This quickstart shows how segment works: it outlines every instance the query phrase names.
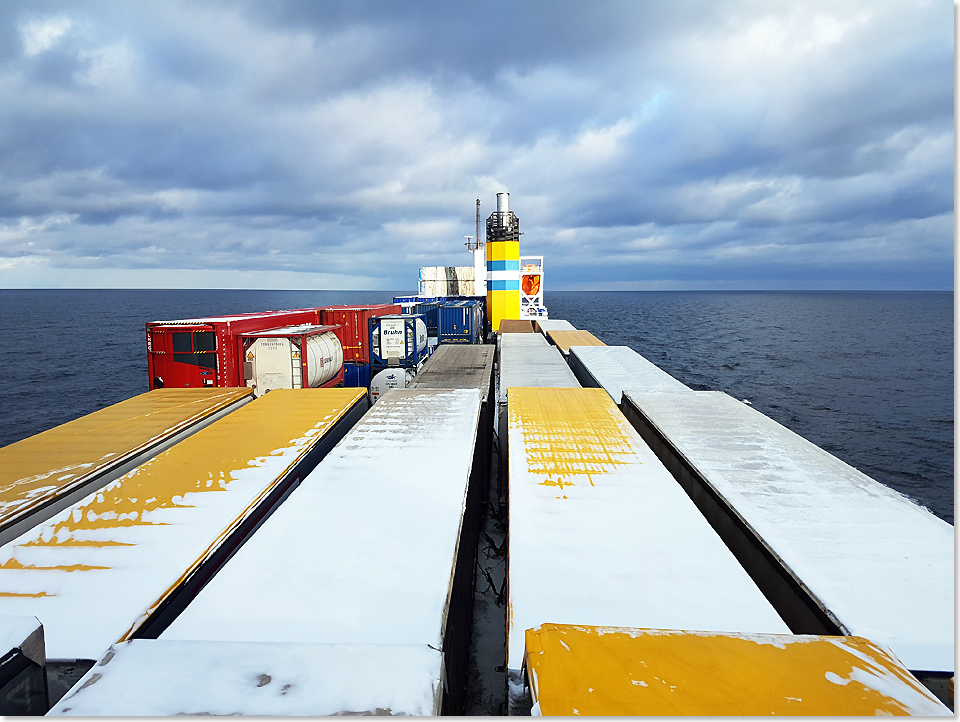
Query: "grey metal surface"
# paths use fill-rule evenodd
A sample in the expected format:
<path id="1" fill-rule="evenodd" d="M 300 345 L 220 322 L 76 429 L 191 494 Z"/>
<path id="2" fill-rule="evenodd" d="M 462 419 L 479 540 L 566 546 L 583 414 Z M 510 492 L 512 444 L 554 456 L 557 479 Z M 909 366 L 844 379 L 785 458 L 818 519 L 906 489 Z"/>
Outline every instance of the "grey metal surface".
<path id="1" fill-rule="evenodd" d="M 408 388 L 415 389 L 442 389 L 473 388 L 482 391 L 484 401 L 491 383 L 495 350 L 494 345 L 441 344 L 424 365 Z"/>

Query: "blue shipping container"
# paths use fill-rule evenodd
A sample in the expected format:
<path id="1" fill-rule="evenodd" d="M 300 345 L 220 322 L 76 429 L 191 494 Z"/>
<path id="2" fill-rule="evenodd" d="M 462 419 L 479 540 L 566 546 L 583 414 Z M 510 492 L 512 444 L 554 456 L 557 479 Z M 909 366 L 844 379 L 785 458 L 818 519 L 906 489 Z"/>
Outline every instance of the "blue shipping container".
<path id="1" fill-rule="evenodd" d="M 482 311 L 478 300 L 465 300 L 445 303 L 439 309 L 439 343 L 477 344 L 482 340 Z"/>
<path id="2" fill-rule="evenodd" d="M 369 388 L 371 376 L 370 364 L 344 363 L 344 386 L 352 388 Z"/>
<path id="3" fill-rule="evenodd" d="M 427 328 L 427 332 L 429 336 L 436 336 L 438 332 L 438 311 L 442 302 L 434 301 L 429 302 L 420 302 L 413 308 L 412 313 L 418 314 L 422 314 Z"/>

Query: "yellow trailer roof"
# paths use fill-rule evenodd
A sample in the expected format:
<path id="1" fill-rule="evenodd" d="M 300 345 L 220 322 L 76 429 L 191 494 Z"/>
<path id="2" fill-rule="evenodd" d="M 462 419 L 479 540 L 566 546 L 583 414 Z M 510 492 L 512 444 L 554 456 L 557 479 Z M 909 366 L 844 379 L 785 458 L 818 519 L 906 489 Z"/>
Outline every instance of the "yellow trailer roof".
<path id="1" fill-rule="evenodd" d="M 889 651 L 863 638 L 773 634 L 736 634 L 544 624 L 526 631 L 526 663 L 532 699 L 542 715 L 682 715 L 686 716 L 823 715 L 950 715 L 950 711 L 916 680 Z"/>
<path id="2" fill-rule="evenodd" d="M 193 435 L 0 548 L 0 614 L 35 615 L 44 626 L 48 659 L 96 659 L 113 642 L 131 634 L 229 539 L 233 545 L 235 530 L 261 508 L 261 504 L 282 484 L 292 483 L 290 475 L 342 418 L 365 407 L 365 390 L 335 388 L 327 389 L 275 390 Z"/>
<path id="3" fill-rule="evenodd" d="M 580 330 L 548 330 L 547 335 L 550 339 L 565 355 L 570 353 L 570 346 L 605 346 L 605 344 L 588 331 Z"/>
<path id="4" fill-rule="evenodd" d="M 252 390 L 244 388 L 192 389 L 170 389 L 150 391 L 0 449 L 0 528 L 4 528 L 46 506 L 59 497 L 103 477 L 103 484 L 109 482 L 108 473 L 128 461 L 238 402 L 252 396 Z"/>
<path id="5" fill-rule="evenodd" d="M 508 333 L 534 333 L 534 329 L 532 321 L 525 319 L 501 319 L 498 329 L 499 334 Z"/>

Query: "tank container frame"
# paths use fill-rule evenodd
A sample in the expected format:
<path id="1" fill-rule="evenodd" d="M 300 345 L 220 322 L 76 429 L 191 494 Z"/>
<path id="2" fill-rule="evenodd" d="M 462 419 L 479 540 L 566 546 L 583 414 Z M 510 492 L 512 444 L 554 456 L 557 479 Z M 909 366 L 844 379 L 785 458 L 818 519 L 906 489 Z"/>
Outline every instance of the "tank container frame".
<path id="1" fill-rule="evenodd" d="M 416 324 L 418 320 L 425 324 L 423 314 L 390 314 L 369 319 L 369 341 L 371 377 L 379 370 L 390 367 L 400 367 L 407 368 L 418 367 L 430 354 L 431 346 L 425 342 L 422 349 L 418 349 Z M 383 355 L 379 339 L 375 345 L 375 335 L 379 336 L 382 327 L 383 321 L 401 319 L 404 327 L 404 354 L 399 357 L 388 357 Z M 392 362 L 391 358 L 397 358 L 397 362 Z"/>

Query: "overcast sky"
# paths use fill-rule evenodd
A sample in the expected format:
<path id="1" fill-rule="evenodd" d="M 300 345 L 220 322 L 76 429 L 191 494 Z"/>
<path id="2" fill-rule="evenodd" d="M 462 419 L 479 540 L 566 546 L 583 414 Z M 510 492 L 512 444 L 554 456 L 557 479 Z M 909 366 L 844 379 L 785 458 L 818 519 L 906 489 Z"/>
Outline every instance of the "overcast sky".
<path id="1" fill-rule="evenodd" d="M 953 289 L 954 248 L 954 7 L 951 1 L 626 1 L 330 2 L 126 2 L 0 1 L 0 287 L 159 287 L 380 289 L 415 292 L 418 266 L 472 264 L 462 236 L 474 234 L 476 198 L 484 218 L 495 210 L 497 191 L 508 191 L 523 234 L 520 253 L 546 255 L 545 289 Z"/>

